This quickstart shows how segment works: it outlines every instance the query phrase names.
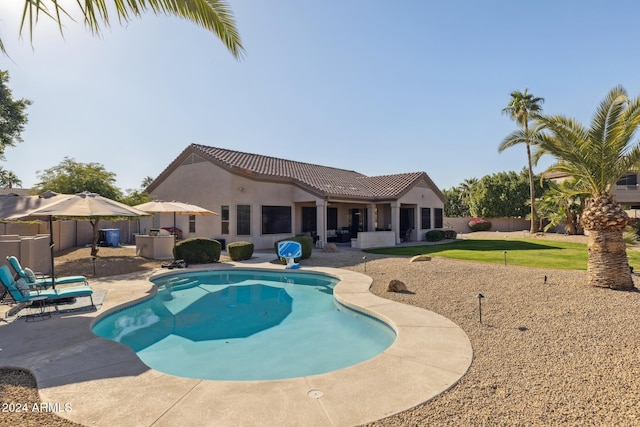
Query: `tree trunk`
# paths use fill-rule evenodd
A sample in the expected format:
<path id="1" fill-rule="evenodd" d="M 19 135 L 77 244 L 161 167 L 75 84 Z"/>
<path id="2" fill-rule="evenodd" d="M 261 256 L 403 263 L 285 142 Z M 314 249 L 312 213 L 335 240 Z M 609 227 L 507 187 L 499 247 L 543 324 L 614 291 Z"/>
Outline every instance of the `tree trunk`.
<path id="1" fill-rule="evenodd" d="M 90 220 L 90 223 L 93 227 L 93 235 L 91 251 L 91 255 L 92 257 L 96 257 L 99 249 L 98 250 L 97 244 L 99 232 L 98 225 L 99 225 L 99 221 L 100 220 L 96 219 L 94 220 Z"/>
<path id="2" fill-rule="evenodd" d="M 535 208 L 535 195 L 534 178 L 532 166 L 530 144 L 527 142 L 526 146 L 528 162 L 529 175 L 530 197 L 531 211 L 530 215 L 531 219 L 530 233 L 532 234 L 538 231 L 536 219 Z"/>
<path id="3" fill-rule="evenodd" d="M 577 235 L 576 218 L 573 212 L 571 211 L 569 202 L 565 200 L 564 205 L 564 209 L 566 213 L 565 216 L 565 232 L 570 235 Z"/>
<path id="4" fill-rule="evenodd" d="M 603 287 L 620 290 L 630 290 L 634 288 L 634 284 L 631 275 L 626 252 L 626 246 L 623 239 L 621 230 L 608 231 L 600 230 L 589 230 L 588 243 L 588 254 L 587 283 L 592 286 Z"/>
<path id="5" fill-rule="evenodd" d="M 587 283 L 592 286 L 605 287 L 620 290 L 632 290 L 634 286 L 626 253 L 626 245 L 623 239 L 623 230 L 629 220 L 626 213 L 610 194 L 593 195 L 583 212 L 582 218 L 584 229 L 588 231 L 588 252 Z"/>

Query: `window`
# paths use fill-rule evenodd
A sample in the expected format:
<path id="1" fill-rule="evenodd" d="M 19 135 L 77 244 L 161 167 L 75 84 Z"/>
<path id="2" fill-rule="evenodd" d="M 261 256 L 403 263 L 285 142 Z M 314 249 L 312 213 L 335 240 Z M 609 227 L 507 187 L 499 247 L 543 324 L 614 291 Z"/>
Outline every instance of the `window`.
<path id="1" fill-rule="evenodd" d="M 251 205 L 237 205 L 237 228 L 236 235 L 240 236 L 243 235 L 251 235 L 251 228 L 250 224 L 251 220 Z"/>
<path id="2" fill-rule="evenodd" d="M 302 232 L 317 232 L 317 211 L 316 207 L 302 207 Z"/>
<path id="3" fill-rule="evenodd" d="M 229 232 L 229 217 L 230 219 L 229 211 L 229 207 L 228 205 L 225 205 L 221 206 L 221 234 L 225 235 L 230 233 Z"/>
<path id="4" fill-rule="evenodd" d="M 189 232 L 191 233 L 195 233 L 196 231 L 196 220 L 195 215 L 189 215 Z"/>
<path id="5" fill-rule="evenodd" d="M 635 174 L 628 174 L 623 176 L 620 180 L 618 180 L 616 184 L 618 185 L 625 186 L 636 186 L 637 184 L 637 175 Z"/>
<path id="6" fill-rule="evenodd" d="M 431 208 L 422 208 L 421 211 L 421 229 L 431 229 Z"/>
<path id="7" fill-rule="evenodd" d="M 443 228 L 443 209 L 441 208 L 435 208 L 434 211 L 434 217 L 435 221 L 434 228 Z"/>
<path id="8" fill-rule="evenodd" d="M 272 234 L 291 233 L 292 227 L 292 223 L 291 206 L 262 206 L 262 234 Z"/>

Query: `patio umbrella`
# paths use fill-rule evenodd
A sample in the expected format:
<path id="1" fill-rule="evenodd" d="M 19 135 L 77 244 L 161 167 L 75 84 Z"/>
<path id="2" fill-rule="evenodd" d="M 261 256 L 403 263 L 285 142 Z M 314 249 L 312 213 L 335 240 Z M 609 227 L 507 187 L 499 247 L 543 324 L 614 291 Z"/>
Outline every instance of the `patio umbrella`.
<path id="1" fill-rule="evenodd" d="M 8 217 L 7 219 L 23 219 L 29 217 L 48 217 L 50 232 L 51 266 L 52 285 L 55 289 L 54 260 L 54 247 L 52 221 L 53 217 L 61 217 L 88 218 L 93 227 L 93 232 L 92 255 L 96 253 L 97 229 L 100 217 L 122 217 L 145 216 L 149 214 L 132 207 L 94 193 L 85 192 L 74 195 L 59 195 L 58 200 L 44 206 L 25 212 Z"/>
<path id="2" fill-rule="evenodd" d="M 9 219 L 29 212 L 36 209 L 53 203 L 72 196 L 65 194 L 60 194 L 50 191 L 48 191 L 40 195 L 32 196 L 25 196 L 13 194 L 3 195 L 0 196 L 0 219 Z"/>
<path id="3" fill-rule="evenodd" d="M 173 201 L 153 201 L 136 205 L 135 208 L 148 213 L 173 213 L 174 255 L 174 261 L 175 259 L 176 233 L 175 234 L 176 226 L 176 214 L 191 215 L 200 215 L 204 216 L 219 215 L 219 214 L 199 206 L 188 203 Z"/>

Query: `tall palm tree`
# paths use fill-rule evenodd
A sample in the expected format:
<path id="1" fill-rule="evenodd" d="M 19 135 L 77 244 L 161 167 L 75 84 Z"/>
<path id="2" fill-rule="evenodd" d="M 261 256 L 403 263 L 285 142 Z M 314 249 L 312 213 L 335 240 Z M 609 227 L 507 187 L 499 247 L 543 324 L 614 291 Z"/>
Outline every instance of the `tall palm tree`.
<path id="1" fill-rule="evenodd" d="M 236 59 L 242 58 L 244 51 L 231 9 L 225 0 L 115 0 L 110 2 L 106 0 L 75 0 L 84 18 L 84 22 L 94 34 L 100 34 L 102 29 L 100 25 L 109 26 L 112 20 L 109 14 L 114 12 L 118 22 L 124 24 L 150 10 L 156 14 L 171 15 L 186 19 L 212 32 L 217 36 Z M 58 23 L 61 34 L 63 27 L 62 18 L 71 18 L 70 14 L 61 4 L 60 0 L 25 0 L 20 30 L 21 33 L 25 25 L 29 27 L 30 39 L 33 35 L 33 29 L 41 14 L 52 19 Z M 4 45 L 0 39 L 0 51 L 6 54 Z"/>
<path id="2" fill-rule="evenodd" d="M 640 148 L 634 138 L 640 122 L 640 97 L 630 100 L 624 88 L 619 86 L 612 89 L 598 107 L 588 128 L 572 118 L 561 116 L 540 116 L 537 121 L 547 129 L 537 141 L 539 149 L 554 156 L 558 162 L 548 170 L 562 172 L 576 179 L 581 188 L 585 188 L 590 195 L 582 214 L 582 225 L 588 232 L 588 255 L 587 284 L 594 286 L 628 290 L 634 286 L 630 272 L 623 235 L 623 231 L 629 220 L 627 214 L 614 198 L 611 191 L 616 182 L 628 172 L 636 170 L 640 164 Z"/>
<path id="3" fill-rule="evenodd" d="M 512 138 L 512 134 L 503 140 L 498 149 L 499 152 L 518 144 L 523 143 L 526 145 L 529 175 L 531 214 L 531 220 L 530 233 L 534 233 L 538 231 L 535 210 L 535 197 L 534 178 L 532 166 L 531 149 L 534 135 L 530 134 L 529 127 L 529 121 L 542 111 L 540 104 L 544 103 L 544 98 L 535 97 L 525 89 L 524 92 L 514 91 L 510 94 L 511 99 L 507 106 L 501 112 L 507 115 L 519 124 L 524 132 L 520 136 L 524 138 Z"/>
<path id="4" fill-rule="evenodd" d="M 22 182 L 17 176 L 14 172 L 5 170 L 4 168 L 0 168 L 0 186 L 11 189 L 16 186 L 22 187 Z"/>

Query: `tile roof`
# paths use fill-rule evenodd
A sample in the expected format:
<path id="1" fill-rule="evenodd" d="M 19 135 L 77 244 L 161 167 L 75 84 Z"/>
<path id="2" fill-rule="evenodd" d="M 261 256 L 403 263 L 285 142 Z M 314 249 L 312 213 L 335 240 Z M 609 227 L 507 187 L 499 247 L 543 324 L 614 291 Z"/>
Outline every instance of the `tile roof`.
<path id="1" fill-rule="evenodd" d="M 0 195 L 7 195 L 14 194 L 20 196 L 26 196 L 31 194 L 32 190 L 33 189 L 27 188 L 0 188 Z"/>
<path id="2" fill-rule="evenodd" d="M 189 146 L 206 157 L 240 173 L 261 176 L 265 178 L 287 179 L 327 195 L 373 198 L 396 197 L 412 186 L 417 180 L 427 175 L 423 172 L 419 172 L 369 177 L 357 172 L 353 171 L 260 155 L 195 144 Z"/>
<path id="3" fill-rule="evenodd" d="M 245 176 L 252 179 L 285 182 L 299 186 L 322 197 L 337 197 L 369 200 L 398 198 L 415 185 L 420 179 L 424 179 L 437 196 L 445 203 L 446 198 L 425 172 L 417 172 L 369 177 L 354 171 L 255 154 L 196 144 L 191 144 L 160 174 L 148 188 L 150 192 L 182 163 L 189 160 L 191 155 L 196 155 L 215 164 L 233 173 Z"/>

